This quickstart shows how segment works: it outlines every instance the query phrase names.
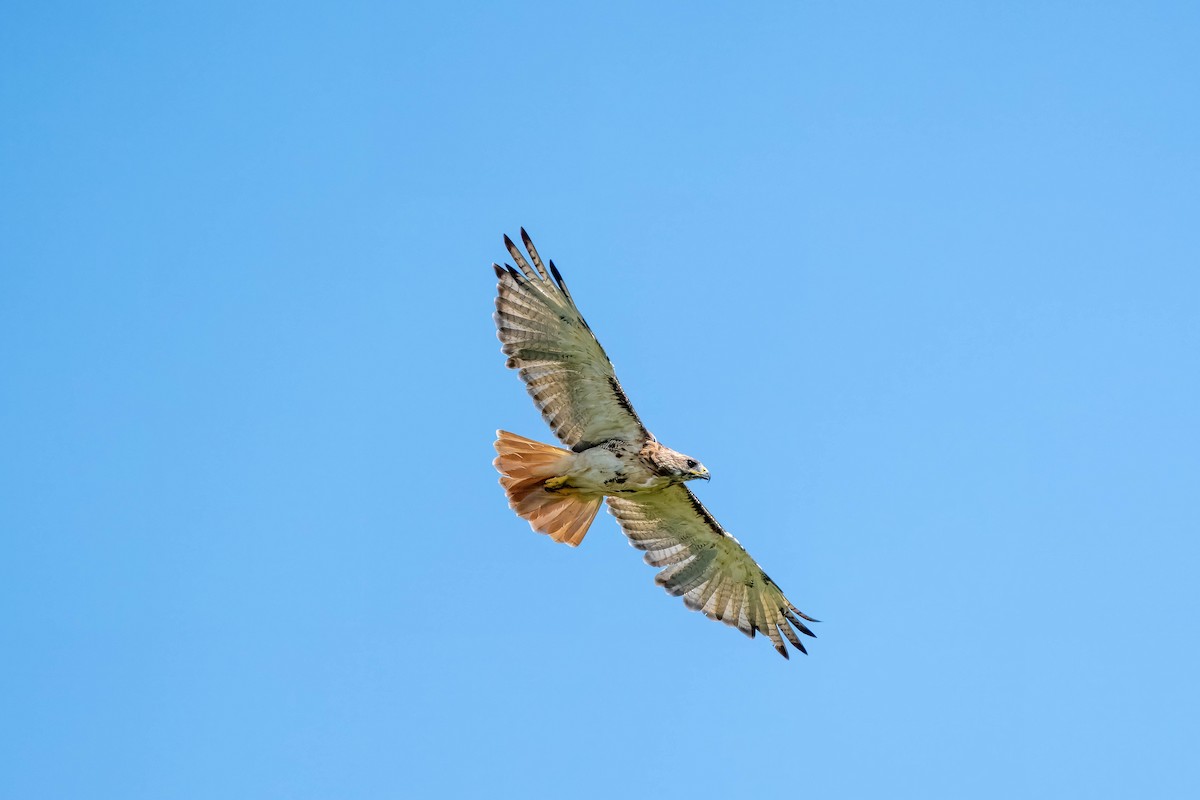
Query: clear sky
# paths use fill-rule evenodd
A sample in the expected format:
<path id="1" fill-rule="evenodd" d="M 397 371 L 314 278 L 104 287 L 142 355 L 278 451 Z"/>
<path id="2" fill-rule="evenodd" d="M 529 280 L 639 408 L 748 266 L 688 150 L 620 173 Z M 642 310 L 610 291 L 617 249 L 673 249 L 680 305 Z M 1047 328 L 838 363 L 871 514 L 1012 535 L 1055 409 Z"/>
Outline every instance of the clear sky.
<path id="1" fill-rule="evenodd" d="M 0 693 L 0 796 L 15 798 L 754 797 L 1200 797 L 1197 615 L 1200 599 L 1200 8 L 1194 3 L 61 3 L 9 6 L 0 29 Z M 715 477 L 697 493 L 802 609 L 823 620 L 807 655 L 788 660 L 668 598 L 606 514 L 576 551 L 535 534 L 508 510 L 491 464 L 494 429 L 551 438 L 514 374 L 504 369 L 491 317 L 502 234 L 525 226 L 562 270 L 642 417 L 665 443 L 702 459 Z"/>

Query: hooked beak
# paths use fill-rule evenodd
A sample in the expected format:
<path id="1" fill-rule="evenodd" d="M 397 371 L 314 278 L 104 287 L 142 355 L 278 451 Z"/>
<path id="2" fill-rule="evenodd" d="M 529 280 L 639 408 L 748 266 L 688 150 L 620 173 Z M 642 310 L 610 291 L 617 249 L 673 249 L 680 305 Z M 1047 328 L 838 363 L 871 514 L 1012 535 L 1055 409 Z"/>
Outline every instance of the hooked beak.
<path id="1" fill-rule="evenodd" d="M 702 466 L 695 472 L 695 476 L 700 479 L 709 480 L 712 478 L 708 469 Z"/>

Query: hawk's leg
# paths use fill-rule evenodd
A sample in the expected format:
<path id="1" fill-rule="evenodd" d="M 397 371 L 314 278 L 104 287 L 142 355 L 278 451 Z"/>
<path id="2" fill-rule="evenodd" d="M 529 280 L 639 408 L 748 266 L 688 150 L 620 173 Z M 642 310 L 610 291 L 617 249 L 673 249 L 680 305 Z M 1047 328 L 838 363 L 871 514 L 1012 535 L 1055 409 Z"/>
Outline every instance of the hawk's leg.
<path id="1" fill-rule="evenodd" d="M 560 492 L 569 488 L 569 476 L 559 476 L 547 479 L 543 485 L 545 490 L 549 492 Z"/>

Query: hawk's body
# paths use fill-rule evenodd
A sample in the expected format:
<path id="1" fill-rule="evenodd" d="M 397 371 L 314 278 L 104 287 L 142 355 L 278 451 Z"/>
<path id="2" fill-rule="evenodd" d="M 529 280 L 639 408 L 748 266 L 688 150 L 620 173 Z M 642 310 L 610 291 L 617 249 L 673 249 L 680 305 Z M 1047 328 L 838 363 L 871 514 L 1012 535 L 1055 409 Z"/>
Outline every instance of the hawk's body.
<path id="1" fill-rule="evenodd" d="M 800 619 L 813 620 L 797 610 L 740 545 L 716 521 L 684 483 L 709 474 L 698 461 L 661 445 L 644 427 L 624 393 L 607 356 L 580 313 L 552 261 L 547 272 L 525 230 L 520 231 L 533 266 L 506 236 L 505 243 L 519 268 L 494 266 L 499 280 L 495 317 L 508 366 L 517 369 L 544 418 L 568 450 L 498 431 L 496 465 L 512 507 L 537 531 L 574 546 L 582 541 L 604 498 L 633 546 L 646 551 L 646 562 L 664 568 L 655 579 L 672 594 L 681 595 L 688 606 L 736 627 L 751 637 L 758 631 L 768 635 L 779 652 L 787 658 L 784 637 L 804 653 L 797 632 L 813 635 Z"/>
<path id="2" fill-rule="evenodd" d="M 616 439 L 612 439 L 574 454 L 562 474 L 563 482 L 550 488 L 557 491 L 574 491 L 584 494 L 617 495 L 659 490 L 692 477 L 707 477 L 707 471 L 697 465 L 695 471 L 676 475 L 663 472 L 662 461 L 664 448 L 652 439 L 642 443 Z"/>

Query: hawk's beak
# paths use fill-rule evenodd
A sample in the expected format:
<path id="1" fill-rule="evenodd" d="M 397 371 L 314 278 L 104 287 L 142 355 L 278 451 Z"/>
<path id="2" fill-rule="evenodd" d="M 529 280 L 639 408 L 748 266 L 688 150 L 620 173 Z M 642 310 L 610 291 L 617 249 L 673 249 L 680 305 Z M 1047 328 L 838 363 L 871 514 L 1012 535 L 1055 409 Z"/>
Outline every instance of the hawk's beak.
<path id="1" fill-rule="evenodd" d="M 695 474 L 698 478 L 706 480 L 710 480 L 711 476 L 708 469 L 702 466 Z"/>

